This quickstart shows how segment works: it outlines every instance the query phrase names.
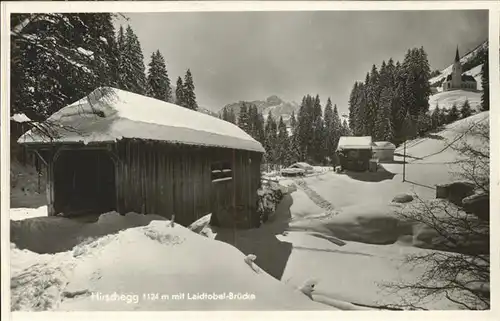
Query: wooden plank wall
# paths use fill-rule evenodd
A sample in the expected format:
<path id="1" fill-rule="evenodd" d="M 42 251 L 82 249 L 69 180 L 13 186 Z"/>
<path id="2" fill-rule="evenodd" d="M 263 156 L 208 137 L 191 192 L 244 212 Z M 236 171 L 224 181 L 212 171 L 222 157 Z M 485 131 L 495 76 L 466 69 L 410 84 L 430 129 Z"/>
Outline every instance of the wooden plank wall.
<path id="1" fill-rule="evenodd" d="M 257 198 L 256 193 L 260 179 L 260 154 L 250 152 L 217 148 L 208 148 L 184 146 L 175 146 L 159 143 L 127 140 L 120 142 L 117 149 L 118 159 L 116 173 L 118 211 L 122 213 L 135 212 L 148 214 L 153 213 L 169 218 L 172 214 L 176 215 L 176 222 L 187 225 L 207 214 L 217 210 L 212 200 L 214 184 L 211 180 L 211 164 L 216 161 L 230 160 L 233 165 L 233 172 L 232 193 L 222 193 L 226 197 L 230 197 L 236 208 L 236 216 L 249 223 L 251 217 L 255 215 Z M 229 200 L 219 201 L 223 204 Z"/>
<path id="2" fill-rule="evenodd" d="M 175 222 L 186 226 L 201 217 L 209 213 L 217 212 L 219 205 L 224 206 L 229 202 L 233 204 L 232 212 L 237 219 L 238 226 L 245 227 L 255 226 L 257 199 L 257 190 L 260 185 L 260 174 L 261 154 L 253 152 L 227 149 L 174 145 L 157 142 L 148 142 L 137 140 L 123 140 L 110 148 L 115 164 L 116 195 L 117 211 L 123 214 L 130 212 L 149 214 L 156 214 L 169 218 L 175 213 Z M 211 178 L 211 164 L 217 161 L 231 161 L 234 179 L 226 185 L 225 192 L 219 194 L 225 198 L 212 202 L 213 190 L 216 187 Z M 47 193 L 49 204 L 53 204 L 53 165 L 51 161 L 48 168 Z M 52 150 L 49 155 L 54 155 Z"/>

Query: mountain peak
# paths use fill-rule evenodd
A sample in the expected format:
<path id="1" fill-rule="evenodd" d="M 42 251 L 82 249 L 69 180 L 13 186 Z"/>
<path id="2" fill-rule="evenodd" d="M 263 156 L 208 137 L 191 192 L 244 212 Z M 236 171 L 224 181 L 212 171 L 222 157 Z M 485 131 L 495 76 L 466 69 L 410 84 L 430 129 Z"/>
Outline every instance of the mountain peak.
<path id="1" fill-rule="evenodd" d="M 266 101 L 268 104 L 273 106 L 278 105 L 283 103 L 283 100 L 276 95 L 270 95 L 266 100 Z"/>

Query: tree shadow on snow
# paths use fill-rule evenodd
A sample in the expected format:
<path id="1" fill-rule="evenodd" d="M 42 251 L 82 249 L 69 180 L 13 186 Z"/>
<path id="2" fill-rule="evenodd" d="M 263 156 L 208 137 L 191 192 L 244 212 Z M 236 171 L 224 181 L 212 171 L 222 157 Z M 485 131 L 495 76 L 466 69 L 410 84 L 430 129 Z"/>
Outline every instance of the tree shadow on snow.
<path id="1" fill-rule="evenodd" d="M 217 234 L 215 239 L 233 245 L 246 255 L 251 254 L 256 255 L 255 263 L 261 268 L 276 279 L 280 280 L 284 272 L 287 262 L 292 251 L 292 243 L 281 241 L 275 236 L 283 233 L 288 229 L 291 218 L 291 213 L 290 209 L 293 203 L 293 198 L 288 193 L 278 205 L 275 214 L 272 219 L 265 223 L 260 228 L 245 230 L 238 230 L 217 228 Z"/>
<path id="2" fill-rule="evenodd" d="M 386 180 L 392 180 L 393 178 L 396 174 L 390 172 L 381 166 L 380 166 L 376 172 L 364 172 L 346 171 L 345 174 L 351 178 L 357 180 L 367 182 L 380 182 Z"/>

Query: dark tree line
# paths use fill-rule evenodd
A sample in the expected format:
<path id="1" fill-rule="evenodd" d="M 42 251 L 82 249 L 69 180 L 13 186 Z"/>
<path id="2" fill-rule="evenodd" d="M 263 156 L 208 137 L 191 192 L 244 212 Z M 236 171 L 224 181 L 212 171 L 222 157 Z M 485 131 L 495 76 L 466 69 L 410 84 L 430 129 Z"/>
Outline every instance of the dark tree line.
<path id="1" fill-rule="evenodd" d="M 223 109 L 221 115 L 222 119 L 236 124 L 255 139 L 263 144 L 266 151 L 264 158 L 265 163 L 271 165 L 286 166 L 298 161 L 304 161 L 314 164 L 335 164 L 335 152 L 340 136 L 349 135 L 349 129 L 346 120 L 342 123 L 336 105 L 332 106 L 331 98 L 328 98 L 326 105 L 322 108 L 319 96 L 306 95 L 303 99 L 297 115 L 293 112 L 290 119 L 286 120 L 281 116 L 277 120 L 270 111 L 265 119 L 254 104 L 242 103 L 237 120 L 233 109 Z"/>
<path id="2" fill-rule="evenodd" d="M 116 32 L 113 23 L 114 15 L 107 13 L 80 13 L 76 14 L 50 13 L 38 13 L 34 14 L 13 14 L 11 21 L 11 114 L 22 112 L 35 121 L 43 120 L 63 107 L 82 98 L 98 87 L 111 86 L 173 103 L 173 94 L 164 58 L 158 50 L 152 54 L 147 73 L 139 39 L 130 26 L 122 27 Z M 182 86 L 175 89 L 182 92 L 179 104 L 189 109 L 197 109 L 195 90 L 191 71 L 187 70 Z"/>
<path id="3" fill-rule="evenodd" d="M 441 109 L 437 106 L 433 111 L 429 110 L 429 98 L 431 94 L 431 87 L 428 80 L 437 73 L 431 73 L 427 55 L 423 47 L 408 50 L 402 63 L 393 61 L 391 57 L 387 62 L 383 61 L 380 67 L 373 65 L 371 71 L 367 73 L 364 81 L 355 83 L 351 92 L 349 100 L 349 118 L 350 128 L 355 136 L 372 136 L 375 141 L 389 141 L 398 144 L 405 140 L 421 135 L 440 126 L 471 115 L 472 111 L 467 100 L 462 107 L 460 111 L 456 105 L 448 111 Z M 482 110 L 489 110 L 489 94 L 488 57 L 487 53 L 478 55 L 483 64 L 482 83 L 483 87 Z"/>

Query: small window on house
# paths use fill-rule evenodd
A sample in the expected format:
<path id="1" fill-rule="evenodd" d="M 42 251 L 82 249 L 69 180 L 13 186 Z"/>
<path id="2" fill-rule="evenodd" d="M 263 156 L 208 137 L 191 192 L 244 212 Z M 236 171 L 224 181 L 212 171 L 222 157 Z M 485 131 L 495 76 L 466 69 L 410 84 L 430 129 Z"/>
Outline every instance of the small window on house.
<path id="1" fill-rule="evenodd" d="M 232 179 L 232 167 L 230 162 L 216 162 L 211 165 L 211 178 L 212 182 L 216 182 L 230 180 Z"/>

